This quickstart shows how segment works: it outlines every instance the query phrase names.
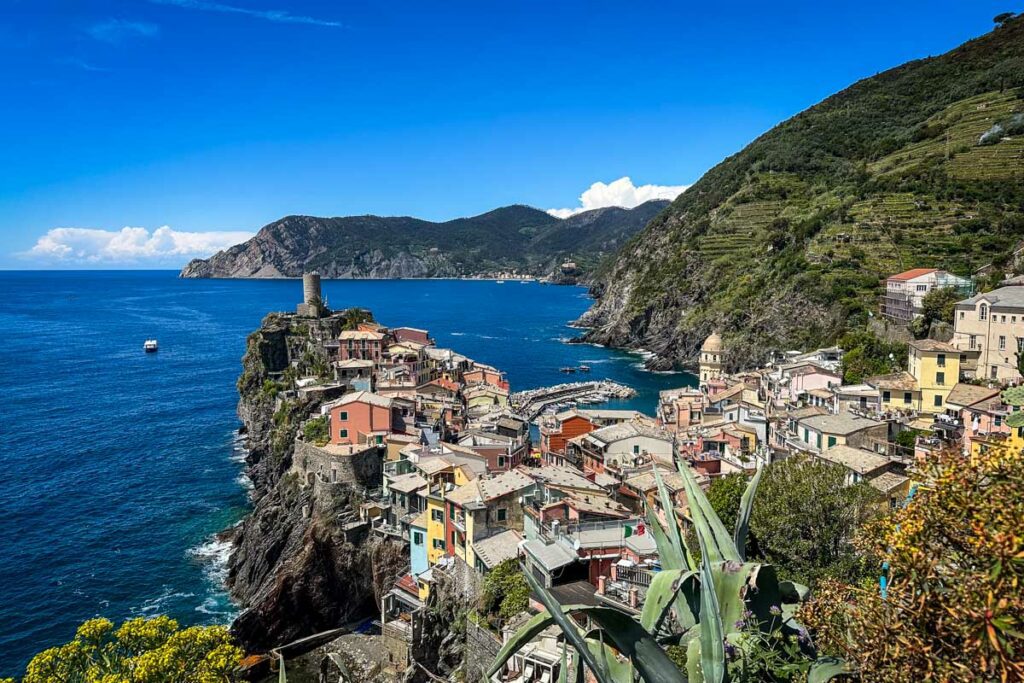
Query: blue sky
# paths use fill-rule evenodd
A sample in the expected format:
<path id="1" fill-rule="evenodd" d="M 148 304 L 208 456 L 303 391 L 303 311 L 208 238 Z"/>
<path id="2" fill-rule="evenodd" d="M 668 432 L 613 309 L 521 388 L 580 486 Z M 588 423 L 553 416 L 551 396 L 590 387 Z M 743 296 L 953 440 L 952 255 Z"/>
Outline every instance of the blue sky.
<path id="1" fill-rule="evenodd" d="M 470 215 L 511 203 L 571 209 L 590 185 L 629 177 L 635 185 L 684 186 L 768 128 L 854 81 L 913 58 L 938 54 L 990 29 L 992 15 L 1021 8 L 1002 0 L 831 3 L 535 2 L 371 2 L 256 0 L 0 0 L 0 85 L 5 95 L 0 118 L 0 267 L 178 267 L 191 255 L 236 240 L 283 215 L 409 214 L 435 220 Z M 595 202 L 629 202 L 633 185 L 621 183 L 588 196 Z"/>

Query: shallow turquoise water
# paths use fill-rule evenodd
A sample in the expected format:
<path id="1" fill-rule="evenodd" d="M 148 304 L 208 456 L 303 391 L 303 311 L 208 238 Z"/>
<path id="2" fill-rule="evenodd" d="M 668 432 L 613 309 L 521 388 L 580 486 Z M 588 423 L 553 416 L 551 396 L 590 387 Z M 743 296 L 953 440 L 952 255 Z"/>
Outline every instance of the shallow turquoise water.
<path id="1" fill-rule="evenodd" d="M 18 674 L 32 653 L 70 639 L 78 622 L 100 614 L 112 619 L 166 613 L 186 623 L 228 622 L 234 612 L 220 586 L 224 548 L 211 541 L 211 534 L 237 521 L 247 508 L 240 450 L 235 440 L 235 384 L 246 337 L 268 311 L 292 309 L 302 295 L 299 281 L 179 280 L 173 272 L 0 272 L 0 384 L 6 391 L 0 423 L 0 587 L 0 676 Z M 644 372 L 638 356 L 597 347 L 562 343 L 577 332 L 565 326 L 590 304 L 584 289 L 513 282 L 407 281 L 325 281 L 324 293 L 332 307 L 364 306 L 385 324 L 428 328 L 440 344 L 505 370 L 515 390 L 568 381 L 558 368 L 587 362 L 592 378 L 608 377 L 635 387 L 640 395 L 617 406 L 653 411 L 658 390 L 694 381 L 691 375 Z M 159 354 L 143 354 L 141 344 L 149 336 L 160 340 Z"/>

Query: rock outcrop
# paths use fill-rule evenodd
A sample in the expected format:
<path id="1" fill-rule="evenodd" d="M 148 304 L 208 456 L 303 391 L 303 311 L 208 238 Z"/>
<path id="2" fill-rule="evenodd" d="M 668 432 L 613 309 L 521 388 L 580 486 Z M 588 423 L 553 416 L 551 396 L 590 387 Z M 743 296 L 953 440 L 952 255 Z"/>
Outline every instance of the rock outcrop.
<path id="1" fill-rule="evenodd" d="M 254 484 L 253 509 L 234 532 L 234 547 L 229 561 L 228 588 L 244 609 L 231 628 L 245 649 L 257 652 L 364 618 L 377 612 L 384 576 L 394 576 L 405 564 L 404 548 L 392 542 L 369 538 L 350 525 L 357 520 L 362 488 L 357 485 L 302 486 L 297 476 L 288 472 L 301 422 L 316 410 L 317 403 L 301 400 L 283 388 L 290 373 L 307 374 L 322 358 L 322 346 L 314 341 L 319 336 L 332 336 L 370 315 L 366 311 L 350 310 L 318 321 L 275 314 L 266 317 L 260 329 L 249 336 L 238 385 L 240 396 L 238 411 L 249 443 L 248 468 Z"/>

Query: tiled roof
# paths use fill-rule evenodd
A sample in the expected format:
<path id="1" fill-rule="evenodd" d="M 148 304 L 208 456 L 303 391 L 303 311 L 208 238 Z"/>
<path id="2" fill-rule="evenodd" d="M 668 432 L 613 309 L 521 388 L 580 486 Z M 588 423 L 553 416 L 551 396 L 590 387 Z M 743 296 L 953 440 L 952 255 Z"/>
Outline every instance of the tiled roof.
<path id="1" fill-rule="evenodd" d="M 544 544 L 541 540 L 528 540 L 523 546 L 528 553 L 536 559 L 539 564 L 547 570 L 550 571 L 569 565 L 576 561 L 577 557 L 567 549 L 559 543 Z"/>
<path id="2" fill-rule="evenodd" d="M 380 340 L 384 339 L 385 335 L 379 332 L 364 331 L 360 330 L 348 330 L 340 332 L 339 339 L 344 340 Z"/>
<path id="3" fill-rule="evenodd" d="M 347 405 L 355 402 L 364 403 L 381 407 L 390 408 L 392 404 L 392 398 L 365 391 L 358 391 L 347 394 L 339 399 L 328 403 L 326 407 L 331 408 L 343 405 Z"/>
<path id="4" fill-rule="evenodd" d="M 824 433 L 844 435 L 858 432 L 868 428 L 880 426 L 884 423 L 849 413 L 838 413 L 813 416 L 805 418 L 799 421 L 800 424 Z"/>
<path id="5" fill-rule="evenodd" d="M 885 472 L 869 480 L 869 484 L 876 489 L 884 493 L 888 493 L 904 484 L 908 481 L 908 477 L 892 472 Z"/>
<path id="6" fill-rule="evenodd" d="M 909 342 L 910 347 L 920 351 L 947 353 L 959 353 L 959 350 L 948 343 L 930 339 L 922 339 Z"/>
<path id="7" fill-rule="evenodd" d="M 567 466 L 547 465 L 539 468 L 530 468 L 523 470 L 527 475 L 546 485 L 575 489 L 599 491 L 603 490 L 600 485 L 587 479 L 580 471 Z"/>
<path id="8" fill-rule="evenodd" d="M 605 444 L 609 444 L 626 439 L 638 436 L 645 436 L 669 442 L 673 441 L 671 434 L 661 429 L 642 424 L 636 421 L 630 421 L 601 428 L 586 434 L 585 437 Z"/>
<path id="9" fill-rule="evenodd" d="M 950 392 L 945 402 L 947 405 L 952 404 L 956 406 L 965 407 L 970 406 L 998 394 L 998 389 L 980 386 L 964 383 L 957 383 Z"/>
<path id="10" fill-rule="evenodd" d="M 899 372 L 867 378 L 865 382 L 874 387 L 880 389 L 907 391 L 916 391 L 919 387 L 917 380 L 908 371 L 901 371 Z"/>
<path id="11" fill-rule="evenodd" d="M 1005 308 L 1024 308 L 1024 287 L 1018 286 L 1009 286 L 1000 288 L 992 291 L 976 295 L 972 297 L 958 302 L 956 307 L 973 308 L 980 300 L 985 300 L 991 303 L 994 307 Z"/>
<path id="12" fill-rule="evenodd" d="M 517 470 L 510 470 L 491 477 L 477 479 L 483 501 L 489 501 L 516 492 L 534 485 L 534 480 Z"/>
<path id="13" fill-rule="evenodd" d="M 905 281 L 910 280 L 936 271 L 938 269 L 930 268 L 915 268 L 889 277 L 888 280 Z"/>
<path id="14" fill-rule="evenodd" d="M 522 540 L 521 534 L 515 530 L 507 530 L 482 540 L 473 542 L 473 551 L 489 570 L 504 561 L 516 557 L 519 544 Z"/>
<path id="15" fill-rule="evenodd" d="M 403 493 L 408 493 L 425 487 L 429 484 L 424 478 L 417 473 L 410 473 L 394 477 L 388 484 L 389 490 L 394 490 Z"/>
<path id="16" fill-rule="evenodd" d="M 821 452 L 821 458 L 840 465 L 859 474 L 863 475 L 876 470 L 889 464 L 888 458 L 866 450 L 845 445 L 838 445 Z"/>

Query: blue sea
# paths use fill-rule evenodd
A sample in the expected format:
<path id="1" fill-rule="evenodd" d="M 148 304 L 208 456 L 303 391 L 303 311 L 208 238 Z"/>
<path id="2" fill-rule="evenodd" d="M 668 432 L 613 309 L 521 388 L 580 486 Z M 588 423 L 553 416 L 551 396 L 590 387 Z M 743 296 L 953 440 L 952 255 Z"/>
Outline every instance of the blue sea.
<path id="1" fill-rule="evenodd" d="M 0 272 L 0 385 L 4 390 L 0 435 L 0 676 L 19 675 L 33 653 L 71 639 L 77 623 L 100 614 L 114 620 L 167 613 L 184 624 L 229 622 L 236 611 L 222 589 L 227 548 L 212 536 L 244 516 L 249 501 L 242 446 L 236 437 L 235 386 L 246 338 L 268 311 L 291 310 L 301 297 L 301 283 L 294 280 L 180 280 L 174 272 L 76 272 Z M 614 405 L 653 411 L 659 390 L 695 382 L 691 375 L 646 372 L 638 355 L 564 341 L 579 332 L 566 326 L 590 305 L 584 288 L 487 281 L 324 281 L 324 293 L 331 307 L 369 307 L 381 323 L 428 328 L 438 343 L 505 370 L 515 390 L 568 381 L 558 368 L 585 363 L 593 367 L 590 377 L 615 379 L 639 390 L 637 398 Z M 141 343 L 150 337 L 159 339 L 159 353 L 144 354 Z"/>

